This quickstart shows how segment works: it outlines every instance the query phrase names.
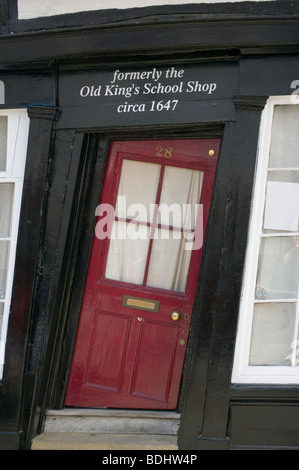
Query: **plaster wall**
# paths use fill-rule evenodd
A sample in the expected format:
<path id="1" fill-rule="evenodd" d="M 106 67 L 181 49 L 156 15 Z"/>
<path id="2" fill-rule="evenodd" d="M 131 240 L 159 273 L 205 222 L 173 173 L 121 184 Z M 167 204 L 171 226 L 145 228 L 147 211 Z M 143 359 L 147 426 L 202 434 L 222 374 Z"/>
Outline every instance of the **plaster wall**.
<path id="1" fill-rule="evenodd" d="M 198 0 L 121 0 L 85 0 L 83 3 L 82 0 L 65 0 L 62 2 L 59 0 L 43 0 L 42 2 L 39 0 L 18 0 L 18 19 L 26 19 L 72 13 L 87 11 L 113 9 L 125 9 L 139 7 L 143 7 L 163 5 L 197 4 L 204 3 L 231 3 L 236 1 L 234 0 L 206 0 L 202 1 Z M 244 2 L 249 0 L 240 0 Z M 257 2 L 261 0 L 253 0 Z"/>

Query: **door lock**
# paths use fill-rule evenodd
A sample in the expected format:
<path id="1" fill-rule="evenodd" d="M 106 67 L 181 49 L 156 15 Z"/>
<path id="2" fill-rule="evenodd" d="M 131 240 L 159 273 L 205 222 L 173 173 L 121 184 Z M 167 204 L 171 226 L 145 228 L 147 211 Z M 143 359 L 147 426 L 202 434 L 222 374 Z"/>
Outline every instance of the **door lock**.
<path id="1" fill-rule="evenodd" d="M 181 312 L 176 311 L 172 312 L 171 317 L 173 321 L 178 321 L 180 317 L 180 313 Z"/>

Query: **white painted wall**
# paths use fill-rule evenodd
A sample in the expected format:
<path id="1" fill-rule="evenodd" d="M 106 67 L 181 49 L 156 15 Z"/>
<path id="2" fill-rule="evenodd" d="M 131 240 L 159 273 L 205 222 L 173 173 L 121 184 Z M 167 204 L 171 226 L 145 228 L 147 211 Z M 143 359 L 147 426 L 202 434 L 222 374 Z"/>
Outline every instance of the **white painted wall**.
<path id="1" fill-rule="evenodd" d="M 84 0 L 86 1 L 78 0 L 18 0 L 18 19 L 25 19 L 50 16 L 62 14 L 96 10 L 117 9 L 125 9 L 137 7 L 141 7 L 161 5 L 197 4 L 204 3 L 225 3 L 239 1 L 249 1 L 247 0 Z M 261 0 L 253 0 L 257 2 Z"/>

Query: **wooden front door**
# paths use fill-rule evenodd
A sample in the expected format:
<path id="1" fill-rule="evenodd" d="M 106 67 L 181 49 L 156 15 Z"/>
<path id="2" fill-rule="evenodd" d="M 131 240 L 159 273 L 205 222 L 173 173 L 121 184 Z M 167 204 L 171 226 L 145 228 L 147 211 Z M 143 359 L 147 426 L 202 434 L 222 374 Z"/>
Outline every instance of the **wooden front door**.
<path id="1" fill-rule="evenodd" d="M 220 142 L 217 138 L 200 140 L 134 141 L 115 142 L 111 144 L 103 189 L 100 204 L 97 209 L 97 221 L 67 393 L 65 406 L 159 409 L 172 409 L 176 408 L 202 251 L 203 240 L 207 222 Z"/>

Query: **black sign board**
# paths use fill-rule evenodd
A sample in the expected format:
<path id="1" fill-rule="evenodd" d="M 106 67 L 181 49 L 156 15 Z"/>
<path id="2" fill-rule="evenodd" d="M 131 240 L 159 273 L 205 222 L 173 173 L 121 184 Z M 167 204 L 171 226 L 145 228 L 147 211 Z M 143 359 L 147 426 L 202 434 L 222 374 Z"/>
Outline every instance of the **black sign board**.
<path id="1" fill-rule="evenodd" d="M 232 105 L 227 103 L 237 91 L 237 68 L 230 64 L 205 65 L 171 66 L 155 66 L 144 68 L 125 69 L 118 67 L 108 70 L 95 70 L 75 72 L 65 71 L 60 74 L 59 85 L 59 104 L 63 109 L 60 125 L 69 127 L 72 123 L 79 126 L 124 126 L 138 124 L 150 124 L 183 123 L 216 120 L 221 119 L 224 112 L 224 100 L 229 108 L 229 114 L 233 113 Z"/>

